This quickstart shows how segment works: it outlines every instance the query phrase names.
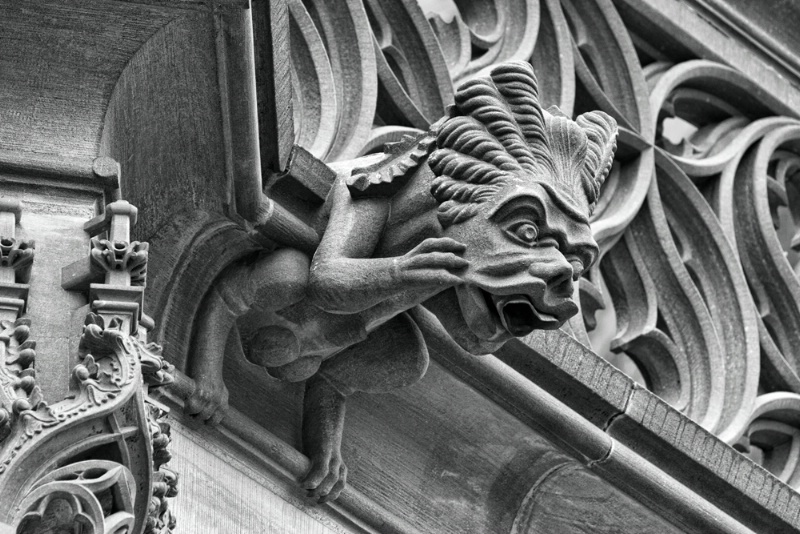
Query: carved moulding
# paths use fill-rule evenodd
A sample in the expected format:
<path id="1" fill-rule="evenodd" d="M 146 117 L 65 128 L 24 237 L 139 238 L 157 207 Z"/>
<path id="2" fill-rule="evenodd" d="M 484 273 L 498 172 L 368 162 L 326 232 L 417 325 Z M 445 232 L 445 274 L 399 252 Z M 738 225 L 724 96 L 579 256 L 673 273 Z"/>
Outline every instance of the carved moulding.
<path id="1" fill-rule="evenodd" d="M 58 532 L 104 533 L 168 533 L 175 523 L 163 499 L 175 495 L 175 475 L 162 465 L 167 462 L 168 426 L 161 420 L 163 413 L 146 398 L 149 389 L 171 383 L 170 366 L 161 358 L 159 346 L 147 343 L 139 306 L 126 297 L 125 288 L 136 280 L 146 261 L 146 245 L 128 244 L 128 229 L 136 210 L 120 200 L 107 207 L 108 218 L 98 225 L 95 220 L 86 225 L 99 233 L 106 230 L 115 250 L 138 248 L 136 261 L 123 262 L 113 273 L 106 273 L 105 283 L 93 284 L 90 306 L 98 312 L 87 312 L 78 348 L 78 362 L 71 372 L 69 393 L 64 400 L 50 405 L 44 401 L 35 379 L 35 346 L 29 338 L 30 324 L 25 318 L 3 323 L 5 329 L 0 337 L 3 358 L 0 365 L 1 407 L 5 414 L 0 441 L 0 521 L 14 525 L 19 533 Z M 121 302 L 113 299 L 121 294 Z"/>

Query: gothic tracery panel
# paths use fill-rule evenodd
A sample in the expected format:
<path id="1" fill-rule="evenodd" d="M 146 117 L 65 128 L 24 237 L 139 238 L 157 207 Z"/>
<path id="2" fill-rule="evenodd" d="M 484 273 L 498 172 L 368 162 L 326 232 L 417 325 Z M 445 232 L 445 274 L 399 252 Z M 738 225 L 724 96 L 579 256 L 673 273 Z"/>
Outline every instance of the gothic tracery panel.
<path id="1" fill-rule="evenodd" d="M 375 112 L 370 135 L 351 138 L 362 150 L 348 153 L 314 149 L 316 141 L 306 141 L 308 124 L 318 132 L 355 132 L 354 117 L 336 106 L 321 106 L 302 97 L 294 102 L 298 141 L 329 163 L 376 151 L 408 134 L 424 131 L 452 100 L 453 88 L 506 59 L 525 59 L 535 65 L 543 100 L 575 116 L 589 109 L 602 109 L 620 122 L 617 157 L 591 222 L 603 255 L 581 282 L 582 320 L 569 321 L 572 335 L 632 373 L 673 406 L 794 485 L 794 455 L 779 452 L 794 443 L 794 398 L 800 391 L 797 369 L 800 287 L 796 273 L 797 168 L 796 118 L 779 115 L 768 98 L 760 98 L 757 82 L 720 63 L 691 58 L 679 43 L 648 42 L 640 27 L 630 35 L 613 1 L 514 1 L 444 2 L 375 0 L 353 7 L 348 25 L 362 31 L 365 12 L 376 52 L 361 55 L 361 66 L 348 66 L 367 75 L 377 61 L 376 91 L 358 91 L 358 99 L 372 99 Z M 317 10 L 312 3 L 290 3 L 293 21 L 292 48 L 297 55 L 315 53 L 316 77 L 297 72 L 293 82 L 313 85 L 312 94 L 321 95 L 344 80 L 344 74 L 318 65 L 339 62 L 331 31 L 334 15 Z"/>

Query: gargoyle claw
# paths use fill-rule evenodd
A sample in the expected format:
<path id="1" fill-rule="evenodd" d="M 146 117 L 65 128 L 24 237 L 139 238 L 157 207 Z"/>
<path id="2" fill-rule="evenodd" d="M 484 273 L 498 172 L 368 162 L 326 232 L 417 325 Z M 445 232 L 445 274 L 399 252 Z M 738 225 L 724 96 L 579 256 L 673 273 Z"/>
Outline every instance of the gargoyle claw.
<path id="1" fill-rule="evenodd" d="M 186 413 L 194 416 L 210 425 L 215 426 L 219 424 L 224 417 L 228 407 L 228 391 L 224 384 L 203 384 L 198 382 L 195 391 L 186 399 L 184 410 Z"/>
<path id="2" fill-rule="evenodd" d="M 340 458 L 336 458 L 331 460 L 316 461 L 312 461 L 312 465 L 308 473 L 301 482 L 301 487 L 307 490 L 307 497 L 315 500 L 319 503 L 329 502 L 337 499 L 346 484 L 347 468 Z"/>
<path id="3" fill-rule="evenodd" d="M 404 255 L 396 259 L 396 266 L 399 276 L 405 283 L 418 285 L 447 286 L 457 285 L 463 282 L 460 276 L 450 271 L 462 271 L 469 266 L 469 261 L 462 257 L 466 249 L 466 245 L 450 238 L 428 238 Z"/>

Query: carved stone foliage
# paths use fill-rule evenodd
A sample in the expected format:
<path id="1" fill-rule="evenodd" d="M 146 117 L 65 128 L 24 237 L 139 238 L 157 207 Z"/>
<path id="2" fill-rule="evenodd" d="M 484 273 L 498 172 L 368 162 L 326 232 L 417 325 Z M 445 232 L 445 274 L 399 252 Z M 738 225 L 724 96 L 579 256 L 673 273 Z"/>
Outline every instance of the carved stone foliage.
<path id="1" fill-rule="evenodd" d="M 73 523 L 81 525 L 85 532 L 108 533 L 140 524 L 145 518 L 134 511 L 134 499 L 137 503 L 148 496 L 150 483 L 157 504 L 153 532 L 170 532 L 162 519 L 170 517 L 163 499 L 174 494 L 174 475 L 159 472 L 153 475 L 169 459 L 163 450 L 167 444 L 157 421 L 150 422 L 144 410 L 141 386 L 142 380 L 155 386 L 168 382 L 165 365 L 159 356 L 120 329 L 121 321 L 112 318 L 107 324 L 103 317 L 89 313 L 79 347 L 80 362 L 74 367 L 71 393 L 67 399 L 49 406 L 41 401 L 39 389 L 34 385 L 28 398 L 15 400 L 10 430 L 0 444 L 0 492 L 8 504 L 8 519 L 18 522 L 20 532 L 42 532 L 45 526 L 63 528 Z M 154 445 L 152 454 L 139 435 L 144 432 L 153 432 Z M 95 459 L 72 463 L 72 459 L 95 455 L 118 460 Z M 48 467 L 65 464 L 63 468 L 48 472 Z M 160 429 L 157 433 L 150 427 L 154 424 Z"/>
<path id="2" fill-rule="evenodd" d="M 35 383 L 34 363 L 35 359 L 35 342 L 29 339 L 30 331 L 30 321 L 23 319 L 18 319 L 12 323 L 8 322 L 2 323 L 3 329 L 0 338 L 3 355 L 3 364 L 0 368 L 0 400 L 0 440 L 4 440 L 11 432 L 11 426 L 13 421 L 19 418 L 22 412 L 30 409 L 41 403 L 41 393 Z"/>
<path id="3" fill-rule="evenodd" d="M 148 515 L 144 532 L 148 534 L 170 534 L 176 525 L 176 519 L 169 509 L 167 498 L 176 497 L 178 475 L 165 465 L 172 458 L 168 448 L 171 441 L 169 425 L 166 421 L 166 412 L 163 408 L 148 401 L 146 406 L 150 433 L 153 449 L 153 468 L 154 472 L 152 497 L 148 509 Z M 164 377 L 164 370 L 160 371 Z"/>
<path id="4" fill-rule="evenodd" d="M 1 322 L 3 330 L 0 334 L 0 522 L 15 525 L 18 533 L 71 532 L 86 534 L 102 534 L 144 532 L 170 533 L 175 523 L 165 499 L 176 494 L 176 476 L 163 465 L 168 461 L 169 430 L 162 410 L 146 403 L 148 389 L 172 383 L 172 367 L 161 358 L 159 346 L 146 343 L 145 328 L 133 328 L 140 320 L 138 306 L 127 306 L 124 285 L 92 284 L 92 294 L 111 296 L 112 300 L 100 301 L 90 298 L 90 303 L 99 313 L 87 312 L 77 351 L 77 363 L 71 371 L 69 393 L 63 400 L 47 405 L 36 382 L 36 361 L 35 344 L 30 338 L 31 322 L 25 318 Z M 143 270 L 147 244 L 120 247 L 118 239 L 113 242 L 117 250 L 145 250 L 139 257 L 124 264 L 122 271 Z M 112 220 L 100 229 L 119 236 L 121 222 Z M 122 295 L 122 301 L 113 300 L 114 295 Z"/>
<path id="5" fill-rule="evenodd" d="M 289 2 L 293 107 L 295 142 L 339 172 L 351 173 L 350 191 L 354 198 L 385 189 L 391 195 L 406 183 L 396 179 L 417 166 L 421 139 L 431 140 L 432 125 L 456 99 L 456 87 L 483 77 L 504 60 L 519 59 L 530 62 L 536 70 L 542 107 L 556 105 L 570 119 L 597 108 L 615 119 L 619 126 L 616 155 L 591 217 L 592 237 L 599 247 L 598 262 L 579 279 L 581 314 L 563 327 L 584 344 L 623 367 L 677 409 L 798 488 L 792 444 L 798 428 L 794 397 L 800 395 L 798 353 L 800 329 L 799 240 L 798 119 L 776 116 L 784 107 L 760 94 L 758 83 L 728 66 L 688 56 L 682 49 L 649 42 L 639 20 L 632 34 L 617 9 L 623 2 L 583 0 L 428 2 L 405 0 L 373 0 L 331 6 L 323 2 Z M 383 151 L 388 142 L 388 159 L 353 158 Z M 296 179 L 311 190 L 311 179 Z"/>
<path id="6" fill-rule="evenodd" d="M 112 242 L 104 239 L 92 238 L 91 256 L 93 263 L 98 269 L 109 273 L 120 272 L 127 272 L 130 277 L 130 284 L 136 286 L 146 285 L 146 272 L 148 245 L 147 243 L 120 241 Z"/>
<path id="7" fill-rule="evenodd" d="M 30 277 L 30 271 L 33 261 L 35 244 L 30 241 L 24 241 L 18 240 L 13 237 L 0 237 L 0 267 L 6 267 L 11 269 L 16 273 L 16 277 L 23 283 L 27 283 Z"/>

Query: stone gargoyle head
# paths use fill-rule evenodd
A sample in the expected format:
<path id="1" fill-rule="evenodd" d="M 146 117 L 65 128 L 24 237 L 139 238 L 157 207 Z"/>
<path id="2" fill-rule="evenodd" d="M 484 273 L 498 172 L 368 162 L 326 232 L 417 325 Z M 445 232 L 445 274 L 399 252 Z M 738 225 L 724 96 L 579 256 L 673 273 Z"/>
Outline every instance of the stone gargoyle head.
<path id="1" fill-rule="evenodd" d="M 523 336 L 536 329 L 556 329 L 577 312 L 575 284 L 583 272 L 597 259 L 598 251 L 588 220 L 612 164 L 617 134 L 616 120 L 600 111 L 585 112 L 574 121 L 555 108 L 545 111 L 540 107 L 536 77 L 528 62 L 510 62 L 495 68 L 489 77 L 470 81 L 459 87 L 449 116 L 434 129 L 437 147 L 427 161 L 435 176 L 431 190 L 438 204 L 438 218 L 445 236 L 467 245 L 464 256 L 470 263 L 463 277 L 466 283 L 455 288 L 461 314 L 449 314 L 436 310 L 446 329 L 463 347 L 474 354 L 489 353 L 512 336 Z"/>

